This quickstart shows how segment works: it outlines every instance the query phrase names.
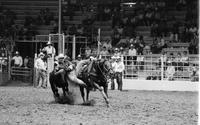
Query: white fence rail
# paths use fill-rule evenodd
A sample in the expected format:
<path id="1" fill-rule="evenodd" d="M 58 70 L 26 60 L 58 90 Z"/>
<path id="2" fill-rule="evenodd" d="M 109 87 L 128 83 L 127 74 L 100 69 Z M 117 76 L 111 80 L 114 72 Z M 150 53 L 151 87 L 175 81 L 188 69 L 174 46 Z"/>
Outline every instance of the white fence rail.
<path id="1" fill-rule="evenodd" d="M 123 60 L 125 65 L 124 78 L 126 79 L 130 79 L 149 80 L 167 80 L 168 75 L 167 74 L 167 68 L 168 68 L 170 64 L 174 67 L 175 71 L 174 75 L 173 73 L 173 79 L 171 80 L 182 81 L 186 81 L 191 80 L 192 75 L 194 75 L 193 72 L 193 71 L 195 68 L 198 73 L 199 69 L 199 59 L 198 55 L 189 55 L 188 57 L 188 61 L 184 62 L 176 61 L 176 57 L 172 57 L 175 59 L 169 62 L 170 61 L 162 61 L 161 59 L 161 55 L 157 55 L 151 54 L 153 55 L 145 55 L 139 56 L 141 55 L 133 56 L 123 56 Z M 101 57 L 104 58 L 110 59 L 111 55 L 106 55 L 104 56 Z M 197 75 L 194 77 L 198 77 L 198 74 L 194 74 Z"/>

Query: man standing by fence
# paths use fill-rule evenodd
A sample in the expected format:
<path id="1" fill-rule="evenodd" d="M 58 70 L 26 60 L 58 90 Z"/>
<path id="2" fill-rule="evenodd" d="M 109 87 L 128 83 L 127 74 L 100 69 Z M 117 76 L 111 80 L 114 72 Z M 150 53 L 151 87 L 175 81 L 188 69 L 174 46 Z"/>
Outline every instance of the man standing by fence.
<path id="1" fill-rule="evenodd" d="M 11 59 L 15 62 L 13 62 L 15 67 L 21 67 L 23 63 L 22 57 L 20 56 L 18 51 L 17 50 L 15 54 L 17 54 Z"/>
<path id="2" fill-rule="evenodd" d="M 116 80 L 118 85 L 118 90 L 122 91 L 123 82 L 122 79 L 123 72 L 125 68 L 123 61 L 122 61 L 120 56 L 117 56 L 116 59 L 116 63 L 113 64 L 113 69 L 115 73 Z M 114 84 L 114 79 L 113 82 L 112 84 Z"/>
<path id="3" fill-rule="evenodd" d="M 52 47 L 52 43 L 49 41 L 48 40 L 47 44 L 46 48 L 45 46 L 43 50 L 45 51 L 48 56 L 49 57 L 55 58 L 54 57 L 56 53 L 56 50 L 55 49 L 53 45 Z"/>
<path id="4" fill-rule="evenodd" d="M 47 74 L 47 66 L 43 59 L 44 59 L 44 54 L 42 53 L 40 53 L 38 58 L 35 63 L 35 66 L 37 74 L 36 76 L 37 76 L 36 80 L 37 84 L 37 88 L 43 87 L 44 88 L 48 87 L 47 86 L 47 80 L 46 82 L 47 78 L 46 80 Z"/>

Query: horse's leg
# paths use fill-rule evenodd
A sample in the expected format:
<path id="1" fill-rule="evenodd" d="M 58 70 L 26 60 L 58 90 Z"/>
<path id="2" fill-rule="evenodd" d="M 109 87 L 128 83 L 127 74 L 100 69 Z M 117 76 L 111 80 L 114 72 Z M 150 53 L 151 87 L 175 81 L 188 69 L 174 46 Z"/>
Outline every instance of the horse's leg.
<path id="1" fill-rule="evenodd" d="M 98 84 L 94 83 L 94 86 L 100 91 L 102 95 L 105 100 L 108 107 L 110 106 L 109 103 L 109 98 L 108 100 L 107 96 L 103 90 Z"/>
<path id="2" fill-rule="evenodd" d="M 62 87 L 63 92 L 63 96 L 66 96 L 66 92 L 67 92 L 65 87 Z"/>
<path id="3" fill-rule="evenodd" d="M 84 102 L 85 102 L 85 98 L 84 87 L 80 86 L 80 90 L 83 101 Z"/>
<path id="4" fill-rule="evenodd" d="M 87 95 L 86 100 L 89 101 L 89 95 L 90 89 L 88 87 L 86 90 L 87 92 L 87 93 L 86 97 Z"/>
<path id="5" fill-rule="evenodd" d="M 59 98 L 59 95 L 58 90 L 55 84 L 56 84 L 54 79 L 56 78 L 54 76 L 51 72 L 50 74 L 50 78 L 49 79 L 52 91 L 53 91 L 54 97 L 55 99 Z"/>
<path id="6" fill-rule="evenodd" d="M 104 90 L 104 91 L 108 99 L 108 92 L 107 94 L 108 90 L 108 84 L 106 82 L 104 88 L 103 86 Z"/>

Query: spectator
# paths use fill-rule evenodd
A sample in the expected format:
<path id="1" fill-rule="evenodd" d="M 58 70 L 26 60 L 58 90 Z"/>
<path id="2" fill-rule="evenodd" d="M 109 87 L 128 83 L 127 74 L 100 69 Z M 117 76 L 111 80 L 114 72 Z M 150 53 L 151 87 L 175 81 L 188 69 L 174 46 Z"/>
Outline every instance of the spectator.
<path id="1" fill-rule="evenodd" d="M 113 38 L 112 42 L 112 46 L 116 46 L 116 45 L 120 40 L 120 36 L 121 38 L 120 34 L 117 29 L 119 27 L 115 26 L 115 28 L 113 30 L 113 37 L 111 38 Z"/>
<path id="2" fill-rule="evenodd" d="M 56 51 L 54 47 L 50 41 L 48 41 L 47 44 L 47 46 L 43 48 L 43 52 L 44 50 L 48 56 L 49 57 L 54 58 L 54 57 L 56 53 Z"/>
<path id="3" fill-rule="evenodd" d="M 145 21 L 146 26 L 150 26 L 152 22 L 153 14 L 150 10 L 148 10 L 145 15 L 145 19 L 144 17 Z"/>
<path id="4" fill-rule="evenodd" d="M 128 61 L 129 59 L 128 64 L 131 64 L 132 60 L 134 65 L 135 63 L 136 65 L 137 53 L 137 52 L 134 45 L 132 44 L 131 43 L 130 48 L 128 52 Z"/>
<path id="5" fill-rule="evenodd" d="M 115 57 L 120 56 L 121 57 L 122 56 L 120 52 L 119 48 L 115 48 L 114 50 L 114 54 L 113 54 Z"/>
<path id="6" fill-rule="evenodd" d="M 169 57 L 167 59 L 167 64 L 170 63 L 172 63 L 173 67 L 175 64 L 175 58 L 173 53 L 170 53 Z"/>
<path id="7" fill-rule="evenodd" d="M 198 50 L 198 43 L 194 38 L 190 43 L 188 49 L 190 54 L 197 54 Z"/>
<path id="8" fill-rule="evenodd" d="M 160 51 L 158 46 L 158 42 L 156 38 L 153 42 L 153 43 L 150 48 L 151 48 L 152 55 L 153 54 L 158 54 Z"/>
<path id="9" fill-rule="evenodd" d="M 111 65 L 113 70 L 114 70 L 116 63 L 116 58 L 117 57 L 113 56 L 111 58 Z M 111 90 L 114 90 L 115 88 L 114 78 L 115 80 L 116 78 L 115 77 L 115 73 L 113 77 L 111 77 Z"/>
<path id="10" fill-rule="evenodd" d="M 125 48 L 122 47 L 121 46 L 119 50 L 121 55 L 126 55 L 126 53 Z"/>
<path id="11" fill-rule="evenodd" d="M 113 65 L 116 78 L 116 79 L 118 86 L 118 90 L 122 91 L 123 86 L 122 75 L 125 68 L 123 61 L 121 61 L 121 57 L 119 56 L 115 57 L 117 58 L 115 65 L 114 63 Z"/>
<path id="12" fill-rule="evenodd" d="M 168 46 L 166 42 L 162 36 L 160 39 L 160 42 L 158 43 L 159 51 L 160 52 L 165 48 L 169 47 Z"/>
<path id="13" fill-rule="evenodd" d="M 107 49 L 104 45 L 103 48 L 100 52 L 100 55 L 105 56 L 106 56 L 110 53 L 107 51 Z"/>
<path id="14" fill-rule="evenodd" d="M 151 49 L 149 45 L 146 45 L 143 50 L 143 54 L 145 55 L 149 55 L 152 54 Z"/>
<path id="15" fill-rule="evenodd" d="M 169 81 L 173 80 L 175 72 L 175 68 L 172 64 L 172 62 L 168 62 L 168 66 L 166 72 L 166 76 L 167 76 L 166 80 L 171 80 Z"/>
<path id="16" fill-rule="evenodd" d="M 102 46 L 107 48 L 106 49 L 109 53 L 111 51 L 112 47 L 111 43 L 111 39 L 109 38 L 107 38 L 105 42 L 104 42 Z"/>
<path id="17" fill-rule="evenodd" d="M 34 62 L 33 58 L 29 57 L 28 60 L 27 68 L 28 67 L 29 68 L 33 68 L 34 66 Z"/>
<path id="18" fill-rule="evenodd" d="M 45 25 L 50 25 L 51 20 L 55 19 L 53 18 L 53 14 L 54 13 L 50 12 L 49 8 L 46 8 L 44 11 L 44 17 Z"/>
<path id="19" fill-rule="evenodd" d="M 77 31 L 78 35 L 83 35 L 84 28 L 80 23 L 77 28 Z"/>
<path id="20" fill-rule="evenodd" d="M 119 22 L 120 18 L 120 14 L 117 8 L 114 8 L 113 12 L 112 13 L 112 28 L 114 28 Z"/>
<path id="21" fill-rule="evenodd" d="M 164 70 L 166 70 L 167 60 L 167 53 L 164 51 L 162 51 L 162 54 L 160 58 L 159 59 L 159 67 L 161 67 L 161 62 L 163 62 L 164 68 Z"/>
<path id="22" fill-rule="evenodd" d="M 75 24 L 73 24 L 69 29 L 69 33 L 70 35 L 74 35 L 77 34 L 77 29 Z"/>
<path id="23" fill-rule="evenodd" d="M 21 67 L 23 65 L 23 61 L 21 56 L 20 56 L 18 51 L 16 51 L 16 53 L 14 54 L 16 54 L 12 59 L 14 62 L 14 66 L 17 67 Z"/>
<path id="24" fill-rule="evenodd" d="M 76 61 L 75 59 L 76 67 L 77 65 L 82 59 L 81 55 L 79 54 L 77 57 Z"/>
<path id="25" fill-rule="evenodd" d="M 183 66 L 189 66 L 189 58 L 186 51 L 185 52 L 184 50 L 183 55 L 181 59 L 182 64 L 183 62 Z"/>
<path id="26" fill-rule="evenodd" d="M 27 55 L 24 59 L 24 67 L 27 68 L 28 68 L 28 64 L 29 58 Z"/>
<path id="27" fill-rule="evenodd" d="M 144 44 L 143 36 L 140 36 L 139 39 L 135 45 L 137 49 L 137 53 L 142 53 L 143 51 L 144 46 L 145 48 L 145 42 Z"/>
<path id="28" fill-rule="evenodd" d="M 47 72 L 47 65 L 44 60 L 44 54 L 42 53 L 40 53 L 38 58 L 35 63 L 35 66 L 37 74 L 36 77 L 37 75 L 36 79 L 37 85 L 38 83 L 37 88 L 43 87 L 44 88 L 48 87 L 47 86 L 46 76 L 47 74 L 46 75 Z"/>
<path id="29" fill-rule="evenodd" d="M 194 65 L 196 64 L 191 64 L 190 67 L 191 68 L 190 71 L 191 69 L 190 78 L 192 82 L 199 81 L 199 70 L 197 66 Z"/>
<path id="30" fill-rule="evenodd" d="M 104 19 L 105 21 L 110 20 L 111 15 L 111 11 L 110 8 L 106 7 L 104 9 Z"/>
<path id="31" fill-rule="evenodd" d="M 120 47 L 121 46 L 125 48 L 128 44 L 129 46 L 129 37 L 122 37 L 119 42 L 118 42 L 116 46 Z"/>
<path id="32" fill-rule="evenodd" d="M 88 59 L 90 59 L 88 58 L 92 55 L 92 51 L 91 48 L 87 47 L 85 51 L 85 58 Z"/>
<path id="33" fill-rule="evenodd" d="M 137 20 L 138 21 L 136 17 L 134 15 L 132 18 L 131 16 L 130 22 L 132 27 L 135 28 L 137 24 Z"/>
<path id="34" fill-rule="evenodd" d="M 138 65 L 137 69 L 139 70 L 143 70 L 144 68 L 144 57 L 142 53 L 139 53 L 137 57 L 137 67 Z"/>
<path id="35" fill-rule="evenodd" d="M 123 26 L 120 25 L 117 29 L 118 32 L 121 36 L 123 33 L 123 28 L 124 30 Z"/>
<path id="36" fill-rule="evenodd" d="M 154 21 L 151 25 L 151 36 L 153 37 L 157 37 L 158 35 L 158 24 L 155 22 Z"/>
<path id="37" fill-rule="evenodd" d="M 175 66 L 176 70 L 182 70 L 183 69 L 182 65 L 183 67 L 183 63 L 181 61 L 182 58 L 181 53 L 177 53 L 177 56 L 175 58 L 175 64 L 176 68 Z"/>
<path id="38" fill-rule="evenodd" d="M 45 12 L 44 9 L 41 9 L 37 18 L 38 24 L 40 25 L 45 23 L 45 19 L 44 16 Z"/>

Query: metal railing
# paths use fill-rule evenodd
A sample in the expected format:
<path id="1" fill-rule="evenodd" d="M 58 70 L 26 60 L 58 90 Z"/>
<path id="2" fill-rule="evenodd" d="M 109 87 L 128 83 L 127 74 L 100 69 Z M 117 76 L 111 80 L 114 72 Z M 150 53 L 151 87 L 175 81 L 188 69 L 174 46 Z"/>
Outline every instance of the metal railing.
<path id="1" fill-rule="evenodd" d="M 188 60 L 184 62 L 182 61 L 175 61 L 176 57 L 171 57 L 175 60 L 170 60 L 168 56 L 166 59 L 167 60 L 163 60 L 160 54 L 154 54 L 150 55 L 143 55 L 131 56 L 123 55 L 123 59 L 125 67 L 125 70 L 123 74 L 123 77 L 126 79 L 151 80 L 168 80 L 168 73 L 167 75 L 168 70 L 167 70 L 170 65 L 172 65 L 175 71 L 173 74 L 173 76 L 172 80 L 185 81 L 191 80 L 193 69 L 197 69 L 195 70 L 199 71 L 199 56 L 197 55 L 188 55 Z M 101 57 L 103 58 L 110 59 L 110 57 L 113 55 L 102 55 Z M 198 78 L 198 74 L 196 74 L 197 76 Z"/>

